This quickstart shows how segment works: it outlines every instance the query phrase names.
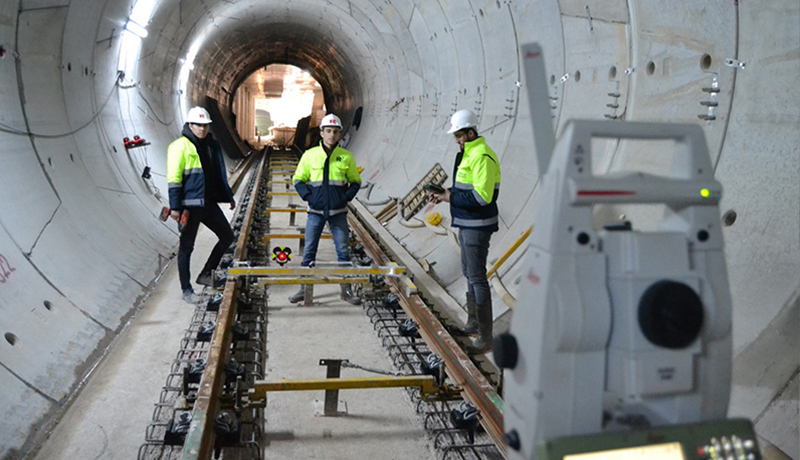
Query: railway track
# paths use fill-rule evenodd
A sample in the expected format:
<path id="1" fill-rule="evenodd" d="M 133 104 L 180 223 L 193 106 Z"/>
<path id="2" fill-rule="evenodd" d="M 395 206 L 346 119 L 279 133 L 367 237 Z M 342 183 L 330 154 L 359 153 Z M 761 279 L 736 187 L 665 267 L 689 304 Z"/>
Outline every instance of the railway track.
<path id="1" fill-rule="evenodd" d="M 292 226 L 299 208 L 287 207 L 277 198 L 294 193 L 288 179 L 298 158 L 289 151 L 268 150 L 253 168 L 244 197 L 232 221 L 238 239 L 222 263 L 215 280 L 219 290 L 212 290 L 205 303 L 198 306 L 155 408 L 152 422 L 146 429 L 145 443 L 140 448 L 139 459 L 207 459 L 214 458 L 255 459 L 268 458 L 261 444 L 265 418 L 270 408 L 259 392 L 265 388 L 266 328 L 270 283 L 251 273 L 235 275 L 238 268 L 267 267 L 270 256 L 269 244 L 272 239 L 295 238 L 302 244 L 302 231 L 273 233 L 270 220 L 278 212 L 289 213 Z M 363 309 L 402 378 L 435 383 L 436 392 L 417 386 L 409 387 L 409 394 L 440 458 L 504 458 L 502 401 L 497 390 L 497 373 L 487 361 L 473 362 L 449 333 L 446 324 L 452 322 L 447 311 L 437 311 L 427 299 L 441 297 L 443 291 L 401 247 L 363 205 L 355 203 L 348 217 L 353 235 L 351 253 L 355 262 L 346 281 L 358 280 Z M 396 270 L 376 270 L 394 264 L 405 266 L 416 278 L 397 276 Z M 373 273 L 355 279 L 355 273 L 370 267 Z M 393 380 L 386 377 L 359 384 Z M 331 387 L 333 379 L 321 383 Z M 322 282 L 318 278 L 301 282 Z M 357 366 L 344 360 L 343 366 Z"/>

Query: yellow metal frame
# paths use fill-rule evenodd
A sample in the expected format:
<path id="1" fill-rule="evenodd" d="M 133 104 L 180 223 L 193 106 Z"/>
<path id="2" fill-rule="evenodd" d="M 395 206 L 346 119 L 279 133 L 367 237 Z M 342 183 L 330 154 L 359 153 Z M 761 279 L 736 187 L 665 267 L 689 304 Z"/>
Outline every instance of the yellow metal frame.
<path id="1" fill-rule="evenodd" d="M 271 240 L 276 239 L 298 239 L 305 240 L 305 234 L 269 234 L 262 237 L 262 242 L 265 246 L 269 246 Z M 322 239 L 332 239 L 332 235 L 328 234 L 324 234 L 319 237 Z"/>
<path id="2" fill-rule="evenodd" d="M 265 285 L 293 285 L 326 284 L 368 284 L 372 281 L 367 277 L 328 277 L 320 278 L 300 277 L 272 278 L 267 277 L 263 278 L 260 278 L 256 284 L 259 288 Z"/>
<path id="3" fill-rule="evenodd" d="M 487 273 L 487 279 L 491 277 L 510 256 L 525 240 L 530 234 L 532 230 L 532 226 L 527 228 L 527 229 L 509 248 L 490 268 Z"/>
<path id="4" fill-rule="evenodd" d="M 368 389 L 410 387 L 420 387 L 423 396 L 434 395 L 438 393 L 439 389 L 432 376 L 400 376 L 396 377 L 341 378 L 317 379 L 285 380 L 275 382 L 263 381 L 255 381 L 253 388 L 248 391 L 248 397 L 251 402 L 265 400 L 267 392 L 286 391 L 340 390 L 347 389 Z"/>
<path id="5" fill-rule="evenodd" d="M 296 192 L 268 192 L 267 194 L 267 198 L 269 198 L 273 196 L 298 196 L 300 195 Z"/>
<path id="6" fill-rule="evenodd" d="M 382 275 L 404 275 L 406 271 L 405 267 L 395 266 L 389 267 L 366 268 L 346 267 L 317 268 L 303 267 L 292 267 L 288 268 L 266 267 L 235 267 L 229 268 L 228 272 L 230 276 L 318 276 L 322 277 L 326 276 L 330 277 L 335 276 Z"/>
<path id="7" fill-rule="evenodd" d="M 279 184 L 286 185 L 290 185 L 294 182 L 288 181 L 268 181 L 267 184 L 268 187 L 274 185 Z"/>
<path id="8" fill-rule="evenodd" d="M 411 295 L 416 294 L 418 291 L 417 287 L 409 277 L 408 277 L 403 276 L 401 280 L 405 288 L 405 293 L 407 297 Z"/>
<path id="9" fill-rule="evenodd" d="M 308 213 L 307 209 L 295 208 L 267 208 L 264 212 L 264 214 L 274 213 L 278 212 L 295 213 Z"/>

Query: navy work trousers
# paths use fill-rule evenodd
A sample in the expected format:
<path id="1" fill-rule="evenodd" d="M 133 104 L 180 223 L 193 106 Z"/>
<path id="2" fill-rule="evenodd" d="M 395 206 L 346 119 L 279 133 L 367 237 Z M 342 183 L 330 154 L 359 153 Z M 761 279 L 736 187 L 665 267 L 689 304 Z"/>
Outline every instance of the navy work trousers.
<path id="1" fill-rule="evenodd" d="M 218 241 L 214 247 L 201 273 L 208 273 L 217 267 L 226 250 L 234 242 L 234 235 L 229 223 L 222 211 L 217 203 L 207 203 L 204 208 L 190 208 L 188 221 L 181 231 L 178 258 L 179 277 L 182 291 L 192 288 L 190 270 L 190 260 L 199 227 L 201 223 L 211 230 L 217 237 Z"/>
<path id="2" fill-rule="evenodd" d="M 458 233 L 461 251 L 461 260 L 462 272 L 467 279 L 468 289 L 468 293 L 474 296 L 477 305 L 491 305 L 491 294 L 487 276 L 486 265 L 492 232 L 460 228 Z"/>

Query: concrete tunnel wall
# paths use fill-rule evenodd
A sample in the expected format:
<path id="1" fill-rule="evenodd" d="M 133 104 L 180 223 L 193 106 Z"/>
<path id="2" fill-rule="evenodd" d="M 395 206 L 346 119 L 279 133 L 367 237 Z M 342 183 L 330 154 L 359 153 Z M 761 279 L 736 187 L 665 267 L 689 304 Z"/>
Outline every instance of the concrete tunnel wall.
<path id="1" fill-rule="evenodd" d="M 536 40 L 543 45 L 556 132 L 572 118 L 698 123 L 704 128 L 717 177 L 725 187 L 721 211 L 734 210 L 739 218 L 724 231 L 734 307 L 734 346 L 737 353 L 758 341 L 788 309 L 796 310 L 800 261 L 800 196 L 798 182 L 800 106 L 800 6 L 792 0 L 733 3 L 728 1 L 682 2 L 673 5 L 621 0 L 598 1 L 589 6 L 575 0 L 485 1 L 294 1 L 290 2 L 165 0 L 155 5 L 134 69 L 119 85 L 117 74 L 124 25 L 135 2 L 128 0 L 19 0 L 0 3 L 0 44 L 9 52 L 0 62 L 0 190 L 5 198 L 0 201 L 0 404 L 0 458 L 11 458 L 30 449 L 134 311 L 169 260 L 178 238 L 171 225 L 162 224 L 155 215 L 166 199 L 165 150 L 179 132 L 185 107 L 212 98 L 226 114 L 234 88 L 249 72 L 269 63 L 288 63 L 310 70 L 325 88 L 327 105 L 349 124 L 356 108 L 364 107 L 362 123 L 348 147 L 365 170 L 362 177 L 375 185 L 367 202 L 404 196 L 437 161 L 450 175 L 456 145 L 444 132 L 452 112 L 467 107 L 479 114 L 481 131 L 502 162 L 501 229 L 493 238 L 490 259 L 500 256 L 532 222 L 538 198 L 537 171 L 525 77 L 518 54 L 518 45 Z M 451 241 L 426 229 L 404 227 L 395 219 L 386 226 L 415 256 L 435 263 L 434 273 L 456 298 L 463 301 L 464 283 Z M 597 172 L 636 169 L 659 173 L 669 161 L 671 145 L 642 146 L 632 142 L 594 142 Z M 506 288 L 514 295 L 524 246 L 499 271 Z M 711 99 L 701 88 L 719 85 L 713 122 L 698 119 L 709 110 L 700 103 Z M 185 89 L 179 85 L 181 64 L 194 44 L 198 51 Z M 121 139 L 139 134 L 151 145 L 126 152 Z M 630 210 L 635 226 L 651 224 L 654 213 Z M 797 353 L 773 364 L 796 373 Z M 753 404 L 749 417 L 758 416 L 775 394 Z M 144 165 L 152 167 L 153 181 L 140 178 Z M 508 309 L 495 294 L 495 315 Z M 727 58 L 744 62 L 744 68 L 724 64 Z"/>

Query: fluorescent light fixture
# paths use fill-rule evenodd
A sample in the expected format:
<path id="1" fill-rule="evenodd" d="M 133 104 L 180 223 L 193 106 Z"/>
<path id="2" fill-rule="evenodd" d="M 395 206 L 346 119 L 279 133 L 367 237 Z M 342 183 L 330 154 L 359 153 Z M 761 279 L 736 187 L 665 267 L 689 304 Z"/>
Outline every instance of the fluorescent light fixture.
<path id="1" fill-rule="evenodd" d="M 128 30 L 123 33 L 120 51 L 118 69 L 126 75 L 126 78 L 134 78 L 135 74 L 136 64 L 141 44 L 141 38 Z"/>
<path id="2" fill-rule="evenodd" d="M 132 8 L 131 14 L 125 24 L 122 36 L 122 40 L 118 68 L 125 73 L 126 78 L 134 78 L 135 70 L 142 39 L 147 37 L 148 33 L 146 29 L 142 24 L 148 24 L 156 6 L 157 0 L 137 0 Z"/>
<path id="3" fill-rule="evenodd" d="M 188 82 L 191 72 L 194 68 L 194 61 L 205 39 L 206 31 L 201 31 L 191 43 L 188 51 L 179 71 L 178 88 L 181 95 L 181 104 L 182 114 L 187 113 L 189 101 L 188 100 Z"/>
<path id="4" fill-rule="evenodd" d="M 141 38 L 146 38 L 148 34 L 146 28 L 135 21 L 131 19 L 129 19 L 126 24 L 125 27 L 126 30 Z"/>
<path id="5" fill-rule="evenodd" d="M 138 24 L 148 24 L 155 8 L 157 0 L 138 0 L 133 7 L 129 18 L 134 21 Z"/>

